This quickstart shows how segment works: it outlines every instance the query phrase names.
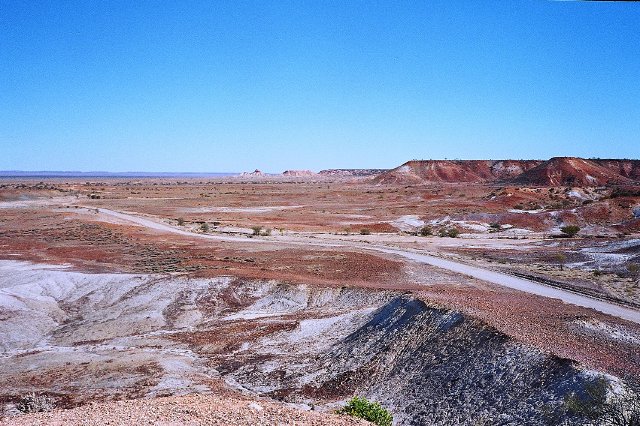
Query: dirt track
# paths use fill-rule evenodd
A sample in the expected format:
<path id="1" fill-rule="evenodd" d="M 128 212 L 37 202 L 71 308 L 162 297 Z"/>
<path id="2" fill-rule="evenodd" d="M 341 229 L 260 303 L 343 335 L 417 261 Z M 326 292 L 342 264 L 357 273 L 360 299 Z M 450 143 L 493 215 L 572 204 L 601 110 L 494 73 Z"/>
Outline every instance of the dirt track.
<path id="1" fill-rule="evenodd" d="M 224 241 L 263 244 L 267 244 L 276 242 L 283 244 L 328 247 L 346 247 L 377 251 L 401 256 L 417 262 L 424 263 L 506 287 L 546 297 L 559 299 L 566 303 L 589 308 L 626 320 L 640 324 L 640 312 L 636 310 L 564 290 L 547 286 L 528 280 L 470 265 L 427 255 L 385 246 L 368 246 L 343 240 L 339 242 L 319 242 L 317 238 L 313 240 L 288 237 L 272 237 L 268 239 L 257 238 L 249 240 L 245 237 L 240 237 L 204 234 L 198 234 L 186 231 L 161 223 L 134 215 L 106 209 L 100 209 L 101 213 L 123 220 L 127 220 L 142 226 L 163 232 L 168 232 L 183 235 Z"/>

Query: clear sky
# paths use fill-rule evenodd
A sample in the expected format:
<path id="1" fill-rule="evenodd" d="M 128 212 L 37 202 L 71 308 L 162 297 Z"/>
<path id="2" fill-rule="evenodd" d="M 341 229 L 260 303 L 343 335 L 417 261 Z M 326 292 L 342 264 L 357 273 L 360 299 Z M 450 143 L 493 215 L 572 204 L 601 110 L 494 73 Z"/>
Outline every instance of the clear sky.
<path id="1" fill-rule="evenodd" d="M 342 168 L 390 168 L 414 158 L 547 158 L 560 155 L 591 157 L 640 157 L 640 3 L 556 2 L 539 0 L 465 1 L 331 1 L 327 0 L 193 1 L 18 1 L 0 1 L 0 170 L 154 171 L 224 171 Z"/>

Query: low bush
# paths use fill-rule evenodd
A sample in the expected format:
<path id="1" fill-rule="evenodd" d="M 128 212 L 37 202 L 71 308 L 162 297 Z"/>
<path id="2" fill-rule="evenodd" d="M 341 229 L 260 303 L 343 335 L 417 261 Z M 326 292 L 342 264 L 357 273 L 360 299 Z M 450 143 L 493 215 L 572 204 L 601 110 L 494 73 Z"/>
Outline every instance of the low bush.
<path id="1" fill-rule="evenodd" d="M 369 401 L 365 398 L 361 398 L 355 395 L 347 404 L 347 405 L 336 412 L 340 414 L 345 414 L 366 420 L 378 426 L 391 426 L 393 421 L 392 414 L 378 403 Z"/>
<path id="2" fill-rule="evenodd" d="M 456 238 L 459 236 L 460 232 L 458 229 L 454 228 L 450 228 L 447 232 L 447 236 L 451 238 Z"/>
<path id="3" fill-rule="evenodd" d="M 430 226 L 423 226 L 420 230 L 419 232 L 421 236 L 429 236 L 433 234 L 432 230 Z"/>
<path id="4" fill-rule="evenodd" d="M 579 227 L 575 225 L 568 225 L 560 228 L 560 231 L 565 235 L 569 237 L 573 237 L 580 231 L 580 227 Z"/>
<path id="5" fill-rule="evenodd" d="M 360 235 L 370 235 L 371 233 L 372 232 L 368 229 L 364 228 L 360 230 Z"/>

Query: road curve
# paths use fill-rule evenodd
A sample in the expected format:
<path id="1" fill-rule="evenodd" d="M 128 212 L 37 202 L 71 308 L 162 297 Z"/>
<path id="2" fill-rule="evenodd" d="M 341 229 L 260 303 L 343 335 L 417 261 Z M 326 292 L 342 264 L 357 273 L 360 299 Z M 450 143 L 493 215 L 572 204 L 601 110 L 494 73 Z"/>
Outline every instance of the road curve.
<path id="1" fill-rule="evenodd" d="M 415 261 L 469 276 L 488 282 L 513 289 L 545 297 L 559 299 L 566 303 L 593 309 L 619 318 L 640 324 L 640 311 L 598 299 L 557 288 L 544 285 L 537 282 L 482 268 L 437 257 L 380 245 L 364 245 L 342 241 L 338 243 L 330 243 L 317 241 L 301 241 L 278 239 L 277 242 L 282 244 L 327 247 L 342 247 L 369 250 L 396 255 Z M 274 243 L 274 240 L 253 239 L 249 240 L 245 237 L 240 237 L 204 234 L 199 234 L 176 228 L 172 226 L 131 214 L 100 208 L 100 213 L 138 224 L 155 230 L 188 236 L 222 241 L 252 243 Z"/>

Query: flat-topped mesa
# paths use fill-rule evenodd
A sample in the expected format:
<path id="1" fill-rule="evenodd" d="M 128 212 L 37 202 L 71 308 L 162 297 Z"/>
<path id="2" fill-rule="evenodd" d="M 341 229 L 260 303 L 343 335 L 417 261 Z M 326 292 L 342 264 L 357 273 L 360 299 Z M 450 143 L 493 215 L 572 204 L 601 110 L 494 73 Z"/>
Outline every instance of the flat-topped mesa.
<path id="1" fill-rule="evenodd" d="M 404 184 L 475 182 L 481 183 L 511 179 L 540 164 L 542 160 L 411 160 L 396 168 L 377 176 L 373 181 L 383 184 L 393 183 Z"/>
<path id="2" fill-rule="evenodd" d="M 243 172 L 239 175 L 243 177 L 248 176 L 256 177 L 254 176 L 265 176 L 265 173 L 257 169 L 256 169 L 252 172 Z"/>
<path id="3" fill-rule="evenodd" d="M 292 177 L 312 177 L 317 175 L 317 174 L 309 170 L 287 170 L 282 173 L 283 176 Z"/>
<path id="4" fill-rule="evenodd" d="M 335 177 L 364 177 L 375 176 L 389 171 L 389 169 L 325 169 L 327 170 L 322 170 L 318 173 L 319 175 Z"/>
<path id="5" fill-rule="evenodd" d="M 535 186 L 582 186 L 591 187 L 612 184 L 619 184 L 630 183 L 640 177 L 640 165 L 638 160 L 595 160 L 572 157 L 554 157 L 523 173 L 512 180 L 513 183 Z"/>

